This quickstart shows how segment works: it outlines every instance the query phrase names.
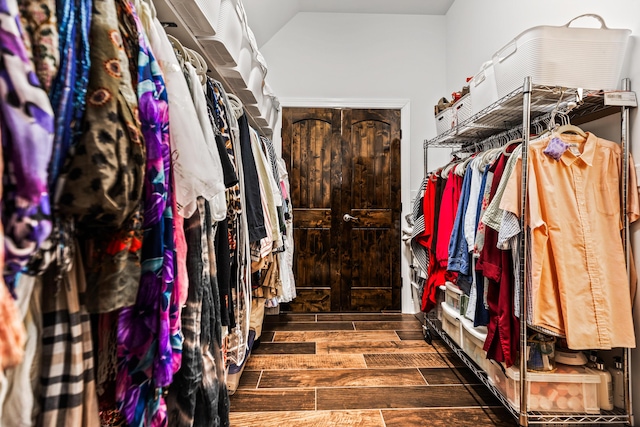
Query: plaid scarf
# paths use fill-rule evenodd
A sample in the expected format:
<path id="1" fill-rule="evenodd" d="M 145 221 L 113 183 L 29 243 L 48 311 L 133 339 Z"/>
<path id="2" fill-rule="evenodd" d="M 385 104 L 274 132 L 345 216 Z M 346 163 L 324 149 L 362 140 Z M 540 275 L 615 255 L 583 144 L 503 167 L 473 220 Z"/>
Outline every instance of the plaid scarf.
<path id="1" fill-rule="evenodd" d="M 40 378 L 40 399 L 41 411 L 38 421 L 39 426 L 48 427 L 71 426 L 100 427 L 96 389 L 94 378 L 93 345 L 91 335 L 90 319 L 86 309 L 80 302 L 86 288 L 85 277 L 81 259 L 77 251 L 71 270 L 65 273 L 61 283 L 56 283 L 56 273 L 57 267 L 55 263 L 45 273 L 43 277 L 42 306 L 43 331 L 42 336 L 42 358 Z"/>

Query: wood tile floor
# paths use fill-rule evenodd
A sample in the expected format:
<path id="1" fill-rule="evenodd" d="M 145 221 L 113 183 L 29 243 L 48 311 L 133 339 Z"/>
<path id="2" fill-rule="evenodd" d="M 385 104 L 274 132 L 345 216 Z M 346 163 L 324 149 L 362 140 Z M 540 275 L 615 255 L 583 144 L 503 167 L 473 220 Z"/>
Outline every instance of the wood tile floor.
<path id="1" fill-rule="evenodd" d="M 511 416 L 462 363 L 441 341 L 435 341 L 433 346 L 423 341 L 421 324 L 414 315 L 396 314 L 283 314 L 266 318 L 260 346 L 249 358 L 236 393 L 231 397 L 231 427 L 325 427 L 344 426 L 381 427 L 468 426 L 479 427 L 490 426 L 511 427 L 517 425 Z"/>

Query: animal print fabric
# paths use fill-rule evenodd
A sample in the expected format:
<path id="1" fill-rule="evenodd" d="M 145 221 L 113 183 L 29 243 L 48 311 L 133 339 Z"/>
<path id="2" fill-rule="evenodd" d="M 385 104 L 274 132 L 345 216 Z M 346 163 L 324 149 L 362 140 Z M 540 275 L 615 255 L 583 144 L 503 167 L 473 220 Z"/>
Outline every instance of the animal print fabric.
<path id="1" fill-rule="evenodd" d="M 25 31 L 25 43 L 28 43 L 31 51 L 31 56 L 34 63 L 37 76 L 44 90 L 48 92 L 57 73 L 59 65 L 60 58 L 56 10 L 56 4 L 55 0 L 21 0 L 19 5 L 21 22 Z"/>
<path id="2" fill-rule="evenodd" d="M 70 151 L 69 160 L 61 177 L 61 189 L 58 201 L 59 211 L 76 216 L 81 226 L 107 226 L 119 228 L 136 212 L 141 201 L 145 166 L 145 146 L 138 119 L 138 104 L 127 92 L 133 92 L 130 82 L 129 65 L 123 52 L 123 46 L 114 0 L 95 0 L 93 22 L 91 33 L 92 44 L 91 55 L 92 63 L 88 89 L 87 104 L 82 135 L 76 146 Z"/>

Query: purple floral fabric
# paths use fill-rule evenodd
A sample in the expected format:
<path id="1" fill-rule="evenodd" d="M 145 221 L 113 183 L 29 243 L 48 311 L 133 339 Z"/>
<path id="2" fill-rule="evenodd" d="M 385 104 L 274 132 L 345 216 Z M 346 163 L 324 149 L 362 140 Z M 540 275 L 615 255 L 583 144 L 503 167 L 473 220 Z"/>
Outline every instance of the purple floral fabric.
<path id="1" fill-rule="evenodd" d="M 142 276 L 135 306 L 121 310 L 118 328 L 118 367 L 116 397 L 119 407 L 131 427 L 154 426 L 165 426 L 167 422 L 166 409 L 162 389 L 170 385 L 174 373 L 180 365 L 182 344 L 182 337 L 179 327 L 179 309 L 176 299 L 171 299 L 174 285 L 175 255 L 172 210 L 172 197 L 168 103 L 164 80 L 159 66 L 150 48 L 139 19 L 132 4 L 125 0 L 121 0 L 129 18 L 135 21 L 139 35 L 138 80 L 137 90 L 139 103 L 139 115 L 146 146 L 146 173 L 144 187 L 144 205 L 142 263 Z"/>
<path id="2" fill-rule="evenodd" d="M 10 290 L 14 290 L 16 274 L 26 266 L 30 258 L 50 234 L 52 228 L 49 196 L 47 186 L 47 168 L 52 152 L 54 128 L 53 110 L 46 92 L 42 89 L 24 45 L 16 0 L 0 0 L 0 43 L 2 47 L 0 65 L 0 103 L 3 151 L 5 166 L 3 180 L 5 190 L 2 207 L 2 219 L 5 230 L 5 263 L 4 276 Z"/>

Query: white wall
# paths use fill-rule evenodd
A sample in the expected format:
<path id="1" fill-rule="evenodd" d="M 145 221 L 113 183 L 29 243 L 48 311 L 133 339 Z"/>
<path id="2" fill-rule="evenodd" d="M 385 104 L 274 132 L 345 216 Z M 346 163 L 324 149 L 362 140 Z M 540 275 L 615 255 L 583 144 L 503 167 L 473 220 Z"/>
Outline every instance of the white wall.
<path id="1" fill-rule="evenodd" d="M 333 101 L 341 106 L 350 104 L 380 106 L 388 99 L 392 104 L 404 99 L 407 103 L 406 111 L 410 111 L 409 124 L 403 123 L 402 160 L 402 179 L 403 225 L 405 215 L 411 211 L 411 191 L 419 187 L 424 172 L 422 141 L 435 133 L 432 105 L 441 95 L 446 85 L 445 63 L 446 59 L 444 39 L 446 17 L 442 16 L 316 13 L 299 13 L 291 20 L 260 49 L 269 66 L 268 82 L 284 105 L 299 105 L 310 99 L 325 106 Z M 413 312 L 406 258 L 403 262 L 403 311 Z M 276 144 L 281 144 L 279 125 L 273 135 Z"/>
<path id="2" fill-rule="evenodd" d="M 632 89 L 640 92 L 640 1 L 634 0 L 547 0 L 525 1 L 501 0 L 456 0 L 447 13 L 447 87 L 449 91 L 456 90 L 467 76 L 473 75 L 484 61 L 490 59 L 495 52 L 525 29 L 539 25 L 563 25 L 576 16 L 586 13 L 596 13 L 603 17 L 609 28 L 627 28 L 632 30 L 632 37 L 627 68 L 624 74 L 631 78 Z M 640 351 L 634 351 L 632 365 L 635 369 L 633 373 L 635 426 L 640 424 Z M 631 129 L 632 152 L 637 162 L 640 157 L 640 121 L 636 109 L 632 112 Z M 640 226 L 634 226 L 632 230 L 636 259 L 636 265 L 640 267 Z M 636 298 L 634 312 L 637 341 L 640 343 L 640 298 Z M 619 121 L 608 119 L 608 124 L 615 128 L 619 126 Z M 610 131 L 619 136 L 619 129 Z M 600 127 L 605 123 L 591 124 Z M 479 17 L 491 17 L 488 20 Z"/>

